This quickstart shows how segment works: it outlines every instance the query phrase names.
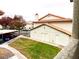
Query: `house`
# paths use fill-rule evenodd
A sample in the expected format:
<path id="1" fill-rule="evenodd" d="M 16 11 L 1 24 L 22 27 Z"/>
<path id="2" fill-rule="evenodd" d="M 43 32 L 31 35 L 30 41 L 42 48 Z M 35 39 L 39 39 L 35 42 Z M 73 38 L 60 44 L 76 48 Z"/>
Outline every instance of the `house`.
<path id="1" fill-rule="evenodd" d="M 41 24 L 47 24 L 54 25 L 58 27 L 63 28 L 67 30 L 72 31 L 72 19 L 68 18 L 66 18 L 52 14 L 48 13 L 48 14 L 40 18 L 36 18 L 39 20 L 37 21 L 33 21 L 33 26 L 35 27 Z"/>
<path id="2" fill-rule="evenodd" d="M 69 42 L 69 40 L 71 37 L 71 32 L 68 31 L 62 28 L 58 27 L 54 25 L 46 24 L 42 24 L 38 26 L 32 29 L 31 28 L 30 37 L 39 41 L 42 41 L 47 42 L 52 44 L 53 43 L 64 46 L 67 46 Z"/>
<path id="3" fill-rule="evenodd" d="M 72 19 L 59 16 L 49 13 L 46 15 L 40 18 L 39 17 L 38 13 L 36 13 L 35 16 L 35 21 L 31 21 L 27 22 L 27 25 L 23 28 L 26 30 L 28 30 L 38 26 L 42 24 L 47 24 L 54 25 L 61 28 L 68 30 L 71 32 L 72 30 Z"/>

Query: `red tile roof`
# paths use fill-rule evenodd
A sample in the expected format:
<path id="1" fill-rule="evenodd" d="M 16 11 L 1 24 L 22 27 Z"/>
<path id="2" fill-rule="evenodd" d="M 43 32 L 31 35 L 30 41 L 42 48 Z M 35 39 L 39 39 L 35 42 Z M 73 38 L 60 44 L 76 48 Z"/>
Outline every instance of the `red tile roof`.
<path id="1" fill-rule="evenodd" d="M 59 22 L 72 22 L 72 20 L 70 19 L 56 19 L 52 20 L 47 20 L 37 21 L 32 22 L 34 23 L 48 23 Z"/>
<path id="2" fill-rule="evenodd" d="M 72 22 L 72 19 L 66 18 L 60 16 L 54 15 L 49 13 L 49 14 L 46 15 L 39 19 L 37 20 L 39 21 L 34 21 L 34 23 L 45 23 L 48 22 L 46 23 L 55 22 Z M 48 20 L 50 19 L 44 20 L 43 19 L 48 16 L 53 16 L 59 18 L 57 19 L 52 19 Z"/>
<path id="3" fill-rule="evenodd" d="M 48 14 L 40 18 L 39 20 L 41 20 L 46 17 L 48 16 L 52 16 L 62 19 L 66 19 L 66 18 L 59 16 L 52 14 L 48 13 Z"/>
<path id="4" fill-rule="evenodd" d="M 66 30 L 61 28 L 54 25 L 44 24 L 42 24 L 32 29 L 33 30 L 42 26 L 45 25 L 54 29 L 66 34 L 70 36 L 71 36 L 72 33 Z"/>

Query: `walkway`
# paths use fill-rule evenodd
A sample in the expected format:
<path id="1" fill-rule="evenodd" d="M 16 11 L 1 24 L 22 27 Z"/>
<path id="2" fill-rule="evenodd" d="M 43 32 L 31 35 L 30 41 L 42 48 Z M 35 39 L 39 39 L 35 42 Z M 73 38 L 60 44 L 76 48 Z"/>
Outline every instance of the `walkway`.
<path id="1" fill-rule="evenodd" d="M 11 51 L 12 53 L 13 51 L 14 56 L 8 59 L 28 59 L 18 51 L 15 49 L 11 47 L 6 43 L 5 43 L 1 45 L 0 46 L 1 47 L 2 47 L 7 49 Z"/>

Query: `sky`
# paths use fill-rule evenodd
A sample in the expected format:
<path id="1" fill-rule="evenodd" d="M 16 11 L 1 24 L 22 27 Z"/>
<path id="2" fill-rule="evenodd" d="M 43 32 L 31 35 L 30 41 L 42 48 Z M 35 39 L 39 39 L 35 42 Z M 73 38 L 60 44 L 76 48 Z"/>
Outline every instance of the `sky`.
<path id="1" fill-rule="evenodd" d="M 8 16 L 13 17 L 15 15 L 19 15 L 23 16 L 23 17 L 26 21 L 30 21 L 35 19 L 35 14 L 38 13 L 39 14 L 39 18 L 49 13 L 53 14 L 67 18 L 72 18 L 73 16 L 73 3 L 70 3 L 70 0 L 0 0 L 0 9 L 4 11 L 5 12 L 4 16 Z"/>

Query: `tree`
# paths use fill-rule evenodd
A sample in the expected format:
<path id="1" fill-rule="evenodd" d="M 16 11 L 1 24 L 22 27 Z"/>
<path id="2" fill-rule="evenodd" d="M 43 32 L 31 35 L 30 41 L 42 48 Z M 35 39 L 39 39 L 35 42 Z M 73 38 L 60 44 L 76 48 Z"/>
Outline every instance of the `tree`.
<path id="1" fill-rule="evenodd" d="M 13 18 L 7 17 L 2 17 L 0 20 L 0 24 L 2 25 L 4 29 L 7 29 L 12 19 Z"/>
<path id="2" fill-rule="evenodd" d="M 25 22 L 22 22 L 17 20 L 13 20 L 12 22 L 11 20 L 10 27 L 12 29 L 18 29 L 16 30 L 24 29 L 22 28 L 26 25 Z"/>
<path id="3" fill-rule="evenodd" d="M 4 13 L 1 9 L 0 11 L 0 15 L 1 17 Z"/>
<path id="4" fill-rule="evenodd" d="M 26 23 L 22 17 L 23 16 L 14 16 L 13 20 L 10 22 L 10 27 L 11 29 L 15 29 L 19 30 L 23 29 L 23 28 L 26 24 Z"/>

